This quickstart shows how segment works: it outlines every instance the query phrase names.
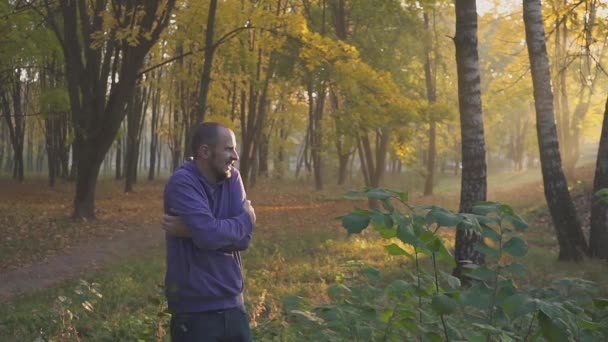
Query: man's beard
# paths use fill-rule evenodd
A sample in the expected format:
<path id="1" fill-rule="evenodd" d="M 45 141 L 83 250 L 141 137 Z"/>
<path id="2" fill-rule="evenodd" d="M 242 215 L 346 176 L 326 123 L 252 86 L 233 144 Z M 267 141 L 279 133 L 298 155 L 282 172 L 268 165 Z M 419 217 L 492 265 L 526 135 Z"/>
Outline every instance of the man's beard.
<path id="1" fill-rule="evenodd" d="M 214 167 L 216 175 L 218 181 L 223 181 L 231 177 L 232 173 L 232 168 L 229 168 L 229 170 L 225 171 L 224 168 L 228 164 L 224 164 L 222 167 L 216 168 Z M 212 159 L 214 162 L 217 157 L 215 152 L 212 152 Z"/>

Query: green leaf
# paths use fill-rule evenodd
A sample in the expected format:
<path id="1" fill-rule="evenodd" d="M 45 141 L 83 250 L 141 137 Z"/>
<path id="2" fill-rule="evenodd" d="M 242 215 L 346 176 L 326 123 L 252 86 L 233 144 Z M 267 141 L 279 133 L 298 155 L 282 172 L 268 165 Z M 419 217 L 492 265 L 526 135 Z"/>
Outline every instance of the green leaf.
<path id="1" fill-rule="evenodd" d="M 406 296 L 411 290 L 410 286 L 406 281 L 402 280 L 395 280 L 385 288 L 385 292 L 390 296 L 399 298 L 400 297 Z"/>
<path id="2" fill-rule="evenodd" d="M 598 298 L 593 300 L 595 308 L 602 309 L 602 310 L 608 308 L 608 299 L 604 298 Z"/>
<path id="3" fill-rule="evenodd" d="M 511 224 L 515 230 L 520 231 L 522 231 L 528 228 L 528 225 L 523 218 L 522 219 L 519 215 L 513 214 L 508 214 L 503 216 L 504 220 L 505 220 Z"/>
<path id="4" fill-rule="evenodd" d="M 506 204 L 500 204 L 499 207 L 500 212 L 507 215 L 514 215 L 514 213 L 513 208 Z"/>
<path id="5" fill-rule="evenodd" d="M 568 341 L 568 332 L 563 329 L 556 321 L 552 319 L 542 310 L 540 310 L 538 316 L 539 323 L 541 330 L 542 336 L 549 341 L 555 342 Z"/>
<path id="6" fill-rule="evenodd" d="M 420 242 L 414 233 L 412 227 L 408 222 L 404 221 L 401 221 L 397 230 L 397 234 L 396 236 L 403 242 L 412 246 L 419 246 Z"/>
<path id="7" fill-rule="evenodd" d="M 427 341 L 436 342 L 441 342 L 443 341 L 443 337 L 437 333 L 435 332 L 426 332 L 424 336 Z"/>
<path id="8" fill-rule="evenodd" d="M 350 293 L 351 291 L 348 287 L 342 284 L 334 284 L 336 285 L 331 285 L 327 290 L 329 297 L 335 300 L 339 298 L 343 295 L 347 293 Z M 294 308 L 295 309 L 298 307 Z"/>
<path id="9" fill-rule="evenodd" d="M 379 320 L 384 323 L 388 323 L 392 317 L 394 313 L 393 310 L 383 310 L 380 314 L 379 316 Z"/>
<path id="10" fill-rule="evenodd" d="M 499 252 L 495 249 L 489 246 L 488 246 L 483 242 L 478 242 L 474 247 L 475 250 L 478 251 L 483 254 L 487 257 L 497 258 L 499 256 Z"/>
<path id="11" fill-rule="evenodd" d="M 297 310 L 305 310 L 309 309 L 308 299 L 299 296 L 291 295 L 284 298 L 283 299 L 283 306 L 286 311 Z"/>
<path id="12" fill-rule="evenodd" d="M 323 324 L 324 320 L 313 313 L 307 311 L 295 310 L 290 310 L 289 313 L 297 319 L 301 320 L 304 322 L 311 324 Z"/>
<path id="13" fill-rule="evenodd" d="M 410 257 L 412 257 L 412 255 L 404 250 L 400 247 L 394 243 L 383 247 L 388 251 L 388 253 L 391 255 L 396 255 L 394 256 L 400 255 L 404 255 Z"/>
<path id="14" fill-rule="evenodd" d="M 391 191 L 394 195 L 395 194 L 402 202 L 407 203 L 409 199 L 409 195 L 408 192 L 405 192 Z"/>
<path id="15" fill-rule="evenodd" d="M 458 307 L 458 303 L 453 299 L 449 297 L 444 294 L 438 293 L 434 293 L 431 303 L 431 306 L 436 313 L 442 315 L 448 315 L 456 311 Z"/>
<path id="16" fill-rule="evenodd" d="M 498 213 L 499 211 L 498 204 L 493 202 L 476 202 L 472 208 L 472 213 L 478 215 L 485 216 L 491 213 Z"/>
<path id="17" fill-rule="evenodd" d="M 393 212 L 395 208 L 394 207 L 390 200 L 391 199 L 384 199 L 386 200 L 382 200 L 383 207 L 388 211 L 391 212 Z"/>
<path id="18" fill-rule="evenodd" d="M 493 289 L 490 289 L 484 282 L 479 282 L 469 288 L 464 290 L 463 295 L 462 304 L 486 311 L 490 303 L 490 297 L 493 292 Z"/>
<path id="19" fill-rule="evenodd" d="M 372 212 L 371 218 L 371 222 L 374 226 L 374 228 L 378 227 L 383 228 L 392 228 L 394 223 L 393 222 L 392 216 L 389 214 L 385 214 L 376 210 Z"/>
<path id="20" fill-rule="evenodd" d="M 454 289 L 460 288 L 461 284 L 461 283 L 460 279 L 454 276 L 443 271 L 439 271 L 440 273 L 447 282 L 450 287 Z"/>
<path id="21" fill-rule="evenodd" d="M 487 226 L 484 224 L 485 225 L 481 225 L 482 231 L 482 237 L 491 239 L 492 240 L 497 242 L 502 240 L 502 235 L 492 228 Z"/>
<path id="22" fill-rule="evenodd" d="M 520 263 L 513 263 L 503 268 L 503 270 L 509 273 L 514 276 L 524 276 L 527 269 L 526 266 Z"/>
<path id="23" fill-rule="evenodd" d="M 434 207 L 426 214 L 426 223 L 430 225 L 434 223 L 441 227 L 454 227 L 458 225 L 462 220 L 462 218 L 455 214 L 445 209 L 438 207 Z"/>
<path id="24" fill-rule="evenodd" d="M 505 299 L 502 305 L 504 312 L 509 316 L 511 320 L 514 320 L 522 317 L 537 310 L 538 308 L 535 300 L 526 294 L 522 293 L 518 293 L 509 297 Z"/>
<path id="25" fill-rule="evenodd" d="M 384 200 L 388 199 L 388 198 L 392 197 L 392 194 L 383 189 L 376 188 L 368 190 L 365 194 L 366 196 L 373 199 Z"/>
<path id="26" fill-rule="evenodd" d="M 348 234 L 357 234 L 364 230 L 368 226 L 370 222 L 370 217 L 366 215 L 356 212 L 352 212 L 342 217 L 342 223 L 343 227 L 347 230 Z"/>
<path id="27" fill-rule="evenodd" d="M 596 330 L 605 327 L 605 325 L 600 323 L 588 321 L 584 319 L 580 318 L 578 319 L 577 320 L 578 326 L 584 330 Z"/>
<path id="28" fill-rule="evenodd" d="M 527 254 L 528 248 L 527 244 L 524 240 L 517 236 L 512 236 L 503 246 L 503 250 L 507 253 L 513 256 L 521 257 Z"/>
<path id="29" fill-rule="evenodd" d="M 496 277 L 496 271 L 492 270 L 485 266 L 480 266 L 474 269 L 466 275 L 479 280 L 485 280 L 492 279 Z"/>
<path id="30" fill-rule="evenodd" d="M 371 267 L 367 267 L 363 269 L 362 268 L 362 273 L 366 275 L 368 279 L 374 281 L 378 281 L 380 278 L 380 272 L 377 268 Z"/>

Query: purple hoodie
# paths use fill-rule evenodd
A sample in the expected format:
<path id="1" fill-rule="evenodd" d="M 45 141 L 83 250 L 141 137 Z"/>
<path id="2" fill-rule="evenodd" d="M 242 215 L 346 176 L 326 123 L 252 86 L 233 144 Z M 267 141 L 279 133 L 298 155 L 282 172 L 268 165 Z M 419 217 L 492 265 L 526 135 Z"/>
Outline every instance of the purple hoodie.
<path id="1" fill-rule="evenodd" d="M 180 313 L 199 312 L 232 308 L 243 305 L 243 281 L 239 251 L 247 249 L 251 240 L 253 225 L 248 213 L 243 210 L 245 192 L 239 172 L 233 168 L 231 177 L 217 184 L 210 183 L 199 171 L 194 161 L 186 161 L 168 180 L 164 192 L 164 210 L 166 214 L 180 216 L 191 230 L 193 238 L 181 238 L 166 234 L 166 263 L 165 292 L 171 312 Z"/>

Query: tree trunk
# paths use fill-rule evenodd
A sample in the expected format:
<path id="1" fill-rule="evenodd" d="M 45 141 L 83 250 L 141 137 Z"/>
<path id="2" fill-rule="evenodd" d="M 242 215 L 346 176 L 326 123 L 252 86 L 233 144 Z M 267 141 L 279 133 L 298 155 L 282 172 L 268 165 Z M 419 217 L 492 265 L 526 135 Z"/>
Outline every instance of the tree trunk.
<path id="1" fill-rule="evenodd" d="M 80 147 L 79 156 L 76 161 L 77 165 L 78 175 L 76 179 L 76 191 L 74 201 L 74 210 L 73 217 L 78 218 L 95 219 L 95 195 L 97 179 L 103 157 L 100 158 L 96 153 L 98 148 L 93 144 L 87 144 L 80 141 L 75 145 Z"/>
<path id="2" fill-rule="evenodd" d="M 591 206 L 591 211 L 589 248 L 590 256 L 608 260 L 608 203 L 601 201 L 594 197 Z M 601 137 L 598 150 L 593 191 L 594 195 L 599 190 L 608 188 L 608 97 L 607 99 L 604 114 Z"/>
<path id="3" fill-rule="evenodd" d="M 436 123 L 433 119 L 429 124 L 429 142 L 427 164 L 427 172 L 425 181 L 424 194 L 426 196 L 433 194 L 435 170 L 436 152 Z"/>
<path id="4" fill-rule="evenodd" d="M 425 80 L 428 103 L 432 105 L 436 102 L 436 72 L 434 73 L 437 67 L 432 67 L 432 62 L 436 63 L 437 56 L 431 57 L 431 53 L 433 50 L 434 37 L 432 33 L 429 21 L 429 16 L 426 11 L 423 13 L 425 29 L 431 38 L 425 44 Z M 436 122 L 431 112 L 431 116 L 429 119 L 429 138 L 428 155 L 426 169 L 426 177 L 424 191 L 424 196 L 432 195 L 434 186 L 436 154 Z"/>
<path id="5" fill-rule="evenodd" d="M 141 135 L 149 98 L 149 89 L 141 86 L 136 89 L 133 99 L 128 107 L 127 120 L 127 147 L 125 163 L 125 192 L 132 192 L 137 179 L 138 161 L 139 163 Z"/>
<path id="6" fill-rule="evenodd" d="M 203 68 L 201 74 L 200 91 L 199 89 L 198 100 L 195 108 L 197 123 L 199 124 L 204 122 L 208 92 L 211 81 L 212 64 L 215 50 L 214 35 L 215 19 L 218 0 L 210 0 L 205 35 L 205 40 L 204 59 Z"/>
<path id="7" fill-rule="evenodd" d="M 269 141 L 270 137 L 266 134 L 262 134 L 262 139 L 261 139 L 258 153 L 259 165 L 258 173 L 260 177 L 269 178 L 269 167 L 268 163 L 269 153 Z"/>
<path id="8" fill-rule="evenodd" d="M 309 120 L 311 120 L 309 125 L 311 128 L 310 141 L 311 153 L 313 168 L 313 172 L 316 190 L 322 190 L 323 188 L 322 146 L 323 145 L 322 134 L 322 122 L 326 93 L 325 83 L 321 81 L 319 86 L 314 89 L 313 79 L 312 74 L 307 86 L 309 106 Z"/>
<path id="9" fill-rule="evenodd" d="M 487 187 L 484 132 L 480 88 L 480 74 L 477 44 L 477 16 L 475 0 L 456 1 L 456 34 L 454 39 L 455 43 L 458 80 L 458 91 L 461 128 L 462 160 L 461 193 L 459 211 L 465 213 L 470 213 L 475 202 L 486 200 Z M 478 234 L 468 230 L 458 229 L 456 235 L 455 258 L 457 265 L 454 271 L 455 275 L 459 276 L 463 275 L 463 266 L 468 263 L 483 264 L 486 256 L 474 249 L 476 244 L 482 241 L 482 237 Z"/>
<path id="10" fill-rule="evenodd" d="M 523 6 L 525 30 L 533 82 L 538 138 L 545 195 L 556 231 L 560 248 L 559 260 L 571 260 L 578 261 L 582 260 L 588 250 L 587 246 L 575 208 L 569 193 L 567 183 L 562 168 L 553 109 L 553 94 L 551 88 L 551 78 L 546 47 L 541 4 L 540 0 L 523 0 Z"/>
<path id="11" fill-rule="evenodd" d="M 123 136 L 121 135 L 116 139 L 115 146 L 116 144 L 115 166 L 115 179 L 120 181 L 123 177 L 123 168 L 122 164 L 123 156 L 122 150 L 123 140 Z"/>
<path id="12" fill-rule="evenodd" d="M 367 132 L 363 132 L 359 137 L 359 142 L 360 156 L 362 163 L 362 169 L 365 181 L 366 181 L 366 186 L 374 188 L 379 187 L 385 171 L 388 148 L 390 140 L 390 129 L 377 128 L 375 134 L 375 147 L 373 150 Z M 370 198 L 368 202 L 370 209 L 379 208 L 379 201 Z"/>
<path id="13" fill-rule="evenodd" d="M 352 153 L 343 153 L 342 151 L 338 151 L 338 160 L 339 164 L 338 173 L 338 180 L 337 184 L 340 185 L 344 185 L 346 181 L 348 174 L 348 164 Z"/>
<path id="14" fill-rule="evenodd" d="M 22 182 L 24 179 L 24 160 L 23 155 L 25 127 L 25 119 L 23 111 L 23 107 L 22 84 L 20 79 L 21 75 L 21 70 L 17 69 L 13 74 L 9 76 L 4 85 L 0 86 L 0 103 L 8 129 L 9 137 L 13 149 L 12 164 L 12 175 L 14 179 Z"/>
<path id="15" fill-rule="evenodd" d="M 155 176 L 155 170 L 157 167 L 157 162 L 159 166 L 161 161 L 157 161 L 159 136 L 158 131 L 160 111 L 161 105 L 160 106 L 161 93 L 160 82 L 162 78 L 162 73 L 160 70 L 155 77 L 156 82 L 158 82 L 154 87 L 154 94 L 152 98 L 152 109 L 150 125 L 150 136 L 149 159 L 148 180 L 150 181 L 154 180 Z"/>
<path id="16" fill-rule="evenodd" d="M 5 153 L 6 142 L 7 140 L 5 136 L 5 130 L 3 124 L 2 126 L 0 121 L 0 174 L 2 171 L 2 169 L 4 165 Z"/>

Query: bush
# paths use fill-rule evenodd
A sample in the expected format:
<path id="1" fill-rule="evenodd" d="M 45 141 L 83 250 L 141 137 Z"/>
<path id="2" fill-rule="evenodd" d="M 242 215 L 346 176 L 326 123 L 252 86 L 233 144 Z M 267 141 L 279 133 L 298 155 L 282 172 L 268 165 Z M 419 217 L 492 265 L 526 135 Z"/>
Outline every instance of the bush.
<path id="1" fill-rule="evenodd" d="M 359 234 L 370 226 L 387 240 L 386 250 L 389 254 L 410 259 L 414 268 L 405 270 L 403 277 L 386 284 L 377 269 L 362 267 L 357 278 L 331 286 L 327 292 L 332 302 L 312 308 L 305 298 L 293 296 L 284 299 L 284 309 L 289 316 L 288 329 L 295 338 L 319 341 L 363 340 L 368 341 L 403 341 L 410 340 L 433 341 L 595 341 L 608 339 L 608 300 L 597 298 L 597 289 L 593 283 L 581 279 L 571 278 L 557 280 L 550 287 L 538 288 L 517 285 L 516 279 L 525 274 L 525 265 L 511 260 L 527 253 L 528 245 L 519 234 L 529 226 L 509 205 L 491 202 L 476 203 L 471 214 L 457 214 L 438 206 L 415 206 L 408 204 L 408 193 L 379 189 L 368 189 L 361 192 L 350 192 L 349 196 L 363 196 L 381 201 L 383 209 L 356 209 L 340 218 L 348 234 Z M 486 255 L 486 265 L 469 264 L 465 275 L 466 285 L 447 271 L 454 266 L 453 258 L 439 233 L 444 229 L 462 229 L 479 233 L 485 240 L 475 247 Z"/>

